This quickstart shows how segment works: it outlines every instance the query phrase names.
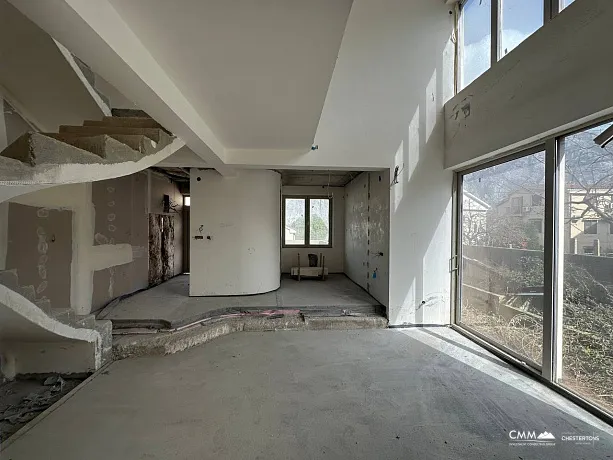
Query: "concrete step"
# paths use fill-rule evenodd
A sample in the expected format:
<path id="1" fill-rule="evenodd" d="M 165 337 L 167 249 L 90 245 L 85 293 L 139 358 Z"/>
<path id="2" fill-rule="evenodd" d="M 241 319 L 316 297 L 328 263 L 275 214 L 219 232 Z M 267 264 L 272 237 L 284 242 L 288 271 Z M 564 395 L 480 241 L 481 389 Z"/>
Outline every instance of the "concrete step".
<path id="1" fill-rule="evenodd" d="M 111 111 L 113 117 L 126 117 L 131 118 L 135 117 L 142 118 L 151 118 L 145 111 L 138 109 L 132 109 L 112 108 Z"/>
<path id="2" fill-rule="evenodd" d="M 95 320 L 94 325 L 94 329 L 100 333 L 102 341 L 101 340 L 102 356 L 102 365 L 108 361 L 113 359 L 113 346 L 112 323 L 110 320 Z"/>
<path id="3" fill-rule="evenodd" d="M 101 163 L 101 158 L 97 155 L 93 154 L 85 150 L 70 145 L 41 133 L 26 133 L 21 136 L 1 152 L 1 156 L 8 158 L 17 160 L 27 165 L 34 166 L 40 164 L 65 164 L 69 163 L 90 164 Z"/>
<path id="4" fill-rule="evenodd" d="M 18 274 L 16 269 L 9 270 L 4 270 L 0 271 L 0 284 L 5 286 L 10 289 L 16 292 L 19 292 Z"/>
<path id="5" fill-rule="evenodd" d="M 159 142 L 164 134 L 168 135 L 164 131 L 158 128 L 134 128 L 110 126 L 72 126 L 62 125 L 60 128 L 60 133 L 76 133 L 88 136 L 92 136 L 105 134 L 112 135 L 116 134 L 125 135 L 142 135 L 147 137 L 156 142 Z"/>
<path id="6" fill-rule="evenodd" d="M 64 324 L 70 325 L 74 322 L 75 312 L 70 308 L 65 308 L 61 309 L 55 308 L 57 309 L 53 309 L 49 312 L 49 316 Z"/>
<path id="7" fill-rule="evenodd" d="M 121 359 L 138 356 L 171 354 L 209 342 L 219 337 L 237 332 L 245 332 L 285 330 L 341 330 L 379 328 L 386 328 L 388 324 L 386 317 L 374 316 L 315 317 L 311 316 L 307 318 L 300 314 L 293 314 L 269 317 L 248 315 L 237 317 L 214 318 L 185 329 L 172 332 L 129 334 L 122 333 L 115 336 L 113 340 L 113 355 L 115 359 Z"/>
<path id="8" fill-rule="evenodd" d="M 83 123 L 84 126 L 108 126 L 134 128 L 146 128 L 163 129 L 163 127 L 156 121 L 150 118 L 140 117 L 104 117 L 102 121 L 94 120 L 85 120 Z"/>
<path id="9" fill-rule="evenodd" d="M 49 316 L 62 323 L 77 329 L 86 329 L 95 330 L 100 333 L 102 340 L 102 351 L 103 361 L 109 359 L 112 354 L 112 322 L 109 320 L 97 320 L 95 314 L 77 315 L 72 309 L 68 308 L 69 309 L 52 309 Z"/>

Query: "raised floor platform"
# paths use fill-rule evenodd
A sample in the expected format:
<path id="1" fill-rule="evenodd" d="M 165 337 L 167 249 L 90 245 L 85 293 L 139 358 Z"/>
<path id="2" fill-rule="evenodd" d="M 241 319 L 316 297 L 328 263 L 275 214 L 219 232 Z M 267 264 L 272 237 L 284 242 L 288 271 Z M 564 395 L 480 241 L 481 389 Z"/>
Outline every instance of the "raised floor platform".
<path id="1" fill-rule="evenodd" d="M 282 277 L 280 289 L 274 292 L 259 295 L 212 297 L 189 297 L 189 275 L 180 275 L 156 287 L 133 295 L 105 308 L 97 317 L 112 320 L 114 330 L 129 328 L 176 329 L 204 320 L 244 314 L 270 314 L 277 310 L 292 310 L 304 316 L 332 317 L 353 316 L 376 316 L 385 317 L 385 308 L 365 291 L 344 275 L 337 274 L 328 276 L 325 281 L 315 280 L 306 280 L 298 281 L 288 277 Z"/>

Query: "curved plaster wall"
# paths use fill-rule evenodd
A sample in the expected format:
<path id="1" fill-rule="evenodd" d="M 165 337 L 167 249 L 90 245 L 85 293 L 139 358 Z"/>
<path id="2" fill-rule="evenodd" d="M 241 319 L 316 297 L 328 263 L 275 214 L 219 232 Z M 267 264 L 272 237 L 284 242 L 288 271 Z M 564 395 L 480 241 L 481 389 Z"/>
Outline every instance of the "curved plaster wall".
<path id="1" fill-rule="evenodd" d="M 191 208 L 190 215 L 190 296 L 240 295 L 257 294 L 279 289 L 280 284 L 280 201 L 281 181 L 279 173 L 265 170 L 240 170 L 235 177 L 224 177 L 215 171 L 192 169 L 190 181 Z"/>

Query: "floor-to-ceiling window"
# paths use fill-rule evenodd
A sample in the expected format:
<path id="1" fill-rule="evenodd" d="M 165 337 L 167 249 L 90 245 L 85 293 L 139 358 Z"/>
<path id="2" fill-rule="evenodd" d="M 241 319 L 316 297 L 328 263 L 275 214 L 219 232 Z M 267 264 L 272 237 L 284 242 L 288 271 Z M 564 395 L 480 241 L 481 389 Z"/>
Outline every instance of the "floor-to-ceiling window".
<path id="1" fill-rule="evenodd" d="M 561 195 L 561 244 L 564 256 L 560 263 L 564 266 L 560 271 L 560 292 L 558 309 L 560 365 L 556 375 L 559 383 L 613 413 L 613 144 L 606 144 L 613 134 L 607 135 L 606 131 L 613 123 L 608 123 L 577 132 L 561 138 L 558 142 L 562 168 Z"/>
<path id="2" fill-rule="evenodd" d="M 613 417 L 613 122 L 607 122 L 585 128 L 554 138 L 546 139 L 542 146 L 458 173 L 456 261 L 456 323 L 464 330 L 517 360 L 518 364 L 528 366 L 563 391 L 567 391 Z"/>
<path id="3" fill-rule="evenodd" d="M 460 225 L 461 249 L 461 280 L 459 320 L 462 324 L 508 350 L 518 357 L 538 368 L 542 361 L 543 335 L 542 330 L 544 269 L 543 264 L 543 234 L 545 175 L 545 155 L 542 150 L 522 157 L 488 166 L 462 174 L 462 219 Z"/>

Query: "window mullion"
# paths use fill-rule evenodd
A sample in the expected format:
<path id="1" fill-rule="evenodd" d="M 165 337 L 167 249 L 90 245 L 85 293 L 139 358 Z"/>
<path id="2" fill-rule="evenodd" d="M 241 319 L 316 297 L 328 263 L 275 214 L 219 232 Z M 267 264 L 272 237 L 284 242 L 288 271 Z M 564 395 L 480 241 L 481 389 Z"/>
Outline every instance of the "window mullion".
<path id="1" fill-rule="evenodd" d="M 545 201 L 544 224 L 544 280 L 543 303 L 543 341 L 542 376 L 551 382 L 554 378 L 554 366 L 556 339 L 555 315 L 557 299 L 558 273 L 559 262 L 558 243 L 561 237 L 558 230 L 559 214 L 559 161 L 555 139 L 549 139 L 546 144 L 545 171 Z"/>
<path id="2" fill-rule="evenodd" d="M 544 24 L 556 17 L 559 13 L 561 4 L 560 0 L 544 0 Z"/>
<path id="3" fill-rule="evenodd" d="M 502 9 L 502 0 L 492 0 L 491 9 L 491 67 L 498 61 L 500 54 L 500 45 L 501 37 L 500 32 Z"/>
<path id="4" fill-rule="evenodd" d="M 309 246 L 310 244 L 310 198 L 306 197 L 305 200 L 305 246 Z"/>

